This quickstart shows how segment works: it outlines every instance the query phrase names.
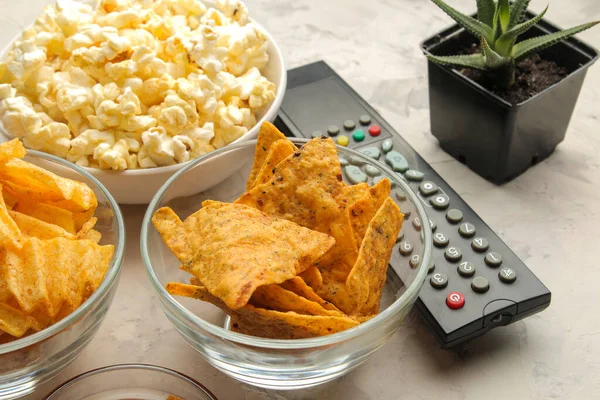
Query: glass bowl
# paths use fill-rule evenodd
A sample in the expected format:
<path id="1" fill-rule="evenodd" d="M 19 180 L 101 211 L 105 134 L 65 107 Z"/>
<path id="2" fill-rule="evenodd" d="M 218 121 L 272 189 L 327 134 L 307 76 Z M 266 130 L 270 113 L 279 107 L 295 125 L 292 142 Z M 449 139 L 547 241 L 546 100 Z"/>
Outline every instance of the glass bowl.
<path id="1" fill-rule="evenodd" d="M 112 400 L 133 399 L 156 400 L 217 400 L 215 396 L 204 386 L 191 378 L 176 371 L 162 367 L 144 364 L 119 364 L 96 369 L 86 372 L 71 379 L 62 384 L 46 396 L 43 400 Z"/>
<path id="2" fill-rule="evenodd" d="M 28 150 L 24 160 L 64 177 L 84 182 L 93 190 L 97 198 L 98 206 L 95 215 L 98 219 L 95 229 L 102 233 L 100 244 L 114 244 L 114 255 L 104 280 L 95 292 L 71 314 L 43 330 L 31 335 L 0 345 L 0 400 L 12 399 L 24 396 L 34 391 L 37 386 L 51 379 L 73 361 L 82 351 L 97 331 L 109 308 L 115 292 L 122 262 L 125 243 L 125 229 L 122 214 L 115 200 L 100 182 L 84 170 L 74 164 L 60 158 L 44 153 Z"/>
<path id="3" fill-rule="evenodd" d="M 414 245 L 411 257 L 418 256 L 419 260 L 411 266 L 410 258 L 399 253 L 400 239 L 395 245 L 378 316 L 350 329 L 338 333 L 314 338 L 289 340 L 261 338 L 237 333 L 228 329 L 228 316 L 219 309 L 208 303 L 192 299 L 172 296 L 165 290 L 165 285 L 170 281 L 188 282 L 190 275 L 179 269 L 180 263 L 163 242 L 151 219 L 156 210 L 168 205 L 183 219 L 200 208 L 204 199 L 232 202 L 243 193 L 253 160 L 257 140 L 252 140 L 206 155 L 191 163 L 167 181 L 149 205 L 142 224 L 141 239 L 141 253 L 148 275 L 159 298 L 162 309 L 178 331 L 195 350 L 213 366 L 241 382 L 269 389 L 298 389 L 314 386 L 342 376 L 365 361 L 395 333 L 412 307 L 424 282 L 432 256 L 431 228 L 425 223 L 421 232 L 411 228 L 410 221 L 405 220 L 401 232 L 403 240 Z M 354 150 L 337 146 L 338 156 L 364 168 L 369 165 L 391 180 L 393 189 L 391 195 L 407 218 L 418 218 L 427 222 L 425 209 L 403 177 L 393 172 L 385 165 Z M 214 166 L 240 164 L 238 171 L 223 182 L 205 191 L 189 195 L 198 174 L 211 174 Z M 299 148 L 309 139 L 289 138 Z M 349 183 L 345 172 L 343 179 Z"/>

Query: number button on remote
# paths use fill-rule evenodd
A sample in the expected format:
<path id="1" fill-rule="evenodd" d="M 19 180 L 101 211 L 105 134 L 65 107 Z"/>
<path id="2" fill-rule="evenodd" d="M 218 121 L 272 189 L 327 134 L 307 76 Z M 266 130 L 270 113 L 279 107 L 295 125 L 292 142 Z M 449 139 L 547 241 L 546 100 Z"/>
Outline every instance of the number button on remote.
<path id="1" fill-rule="evenodd" d="M 411 254 L 413 250 L 413 246 L 411 243 L 404 241 L 399 244 L 399 251 L 402 255 L 407 256 Z"/>
<path id="2" fill-rule="evenodd" d="M 405 175 L 408 180 L 413 181 L 420 181 L 424 178 L 424 174 L 422 172 L 415 170 L 408 170 Z"/>
<path id="3" fill-rule="evenodd" d="M 349 180 L 352 184 L 356 184 L 367 181 L 367 175 L 362 172 L 359 168 L 353 165 L 350 165 L 343 168 Z"/>
<path id="4" fill-rule="evenodd" d="M 449 199 L 446 195 L 442 194 L 438 194 L 430 200 L 430 202 L 434 208 L 442 210 L 442 209 L 446 209 L 449 205 Z"/>
<path id="5" fill-rule="evenodd" d="M 478 293 L 484 293 L 488 291 L 489 289 L 489 282 L 485 277 L 481 276 L 476 276 L 471 282 L 471 286 L 472 290 Z"/>
<path id="6" fill-rule="evenodd" d="M 444 255 L 447 260 L 452 262 L 456 262 L 461 260 L 462 258 L 462 253 L 460 249 L 456 247 L 452 246 L 448 248 L 447 248 Z"/>
<path id="7" fill-rule="evenodd" d="M 461 222 L 463 218 L 463 214 L 460 210 L 456 209 L 449 209 L 446 215 L 446 219 L 451 223 L 456 224 Z"/>
<path id="8" fill-rule="evenodd" d="M 413 254 L 409 261 L 409 263 L 410 267 L 414 269 L 418 267 L 420 264 L 420 256 L 417 254 Z"/>
<path id="9" fill-rule="evenodd" d="M 436 223 L 433 220 L 429 220 L 431 231 L 434 232 L 436 231 L 437 227 Z"/>
<path id="10" fill-rule="evenodd" d="M 422 229 L 422 225 L 419 217 L 415 217 L 413 220 L 412 224 L 414 228 L 418 231 L 420 231 Z"/>
<path id="11" fill-rule="evenodd" d="M 432 182 L 428 181 L 425 181 L 420 184 L 419 188 L 419 192 L 424 196 L 428 196 L 434 194 L 438 192 L 438 188 L 436 184 Z"/>
<path id="12" fill-rule="evenodd" d="M 448 237 L 441 232 L 439 232 L 434 234 L 433 241 L 435 246 L 440 247 L 445 247 L 449 242 L 449 241 Z"/>
<path id="13" fill-rule="evenodd" d="M 441 289 L 445 288 L 448 284 L 448 278 L 445 274 L 441 273 L 436 273 L 430 278 L 430 282 L 431 286 L 437 289 Z"/>
<path id="14" fill-rule="evenodd" d="M 447 306 L 451 309 L 459 309 L 463 307 L 465 303 L 465 299 L 463 294 L 459 292 L 452 292 L 448 294 L 446 301 Z"/>
<path id="15" fill-rule="evenodd" d="M 475 267 L 474 266 L 471 262 L 467 261 L 464 261 L 460 263 L 458 267 L 458 274 L 464 277 L 470 277 L 474 275 L 476 271 Z"/>
<path id="16" fill-rule="evenodd" d="M 459 226 L 459 233 L 462 237 L 469 238 L 475 235 L 476 231 L 475 226 L 470 223 L 464 223 Z"/>
<path id="17" fill-rule="evenodd" d="M 498 275 L 500 280 L 505 283 L 511 283 L 515 282 L 516 278 L 516 272 L 512 269 L 507 267 L 503 267 L 500 271 Z"/>
<path id="18" fill-rule="evenodd" d="M 495 268 L 500 266 L 502 262 L 502 258 L 500 254 L 496 252 L 490 252 L 486 254 L 485 259 L 486 264 L 490 266 Z"/>
<path id="19" fill-rule="evenodd" d="M 479 237 L 475 237 L 477 238 L 474 238 L 471 244 L 472 249 L 477 252 L 484 252 L 488 250 L 489 246 L 488 240 L 485 238 Z"/>

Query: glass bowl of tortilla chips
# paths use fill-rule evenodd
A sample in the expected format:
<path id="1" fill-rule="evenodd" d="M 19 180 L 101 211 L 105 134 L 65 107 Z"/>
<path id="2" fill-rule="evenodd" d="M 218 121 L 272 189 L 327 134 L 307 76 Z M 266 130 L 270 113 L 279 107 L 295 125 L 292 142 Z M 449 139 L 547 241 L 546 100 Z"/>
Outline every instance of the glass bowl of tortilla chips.
<path id="1" fill-rule="evenodd" d="M 122 215 L 116 202 L 99 181 L 81 168 L 65 160 L 47 154 L 25 149 L 17 139 L 0 144 L 0 295 L 0 399 L 19 398 L 35 391 L 38 386 L 55 376 L 79 355 L 97 331 L 109 308 L 116 290 L 125 243 L 125 229 Z"/>
<path id="2" fill-rule="evenodd" d="M 238 380 L 254 386 L 273 389 L 296 389 L 314 386 L 342 376 L 365 361 L 395 333 L 414 304 L 432 261 L 431 229 L 427 223 L 419 231 L 412 228 L 410 218 L 428 219 L 424 208 L 405 180 L 382 163 L 359 152 L 338 146 L 328 137 L 308 139 L 287 138 L 270 123 L 263 123 L 256 140 L 234 145 L 196 160 L 172 177 L 158 192 L 148 208 L 142 225 L 141 252 L 148 274 L 166 315 L 189 344 L 213 366 Z M 197 173 L 210 174 L 213 168 L 232 163 L 241 165 L 236 174 L 210 189 L 190 195 Z M 349 176 L 369 167 L 367 183 Z M 410 256 L 402 255 L 398 250 L 408 242 L 413 247 Z"/>

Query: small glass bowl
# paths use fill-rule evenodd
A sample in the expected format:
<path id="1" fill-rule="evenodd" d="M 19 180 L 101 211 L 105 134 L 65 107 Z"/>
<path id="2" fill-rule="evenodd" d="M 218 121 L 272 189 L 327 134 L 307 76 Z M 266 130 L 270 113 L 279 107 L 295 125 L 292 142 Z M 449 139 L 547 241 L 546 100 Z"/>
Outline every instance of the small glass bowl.
<path id="1" fill-rule="evenodd" d="M 170 206 L 182 219 L 201 208 L 202 200 L 211 199 L 230 203 L 242 194 L 253 162 L 256 140 L 252 140 L 210 153 L 191 163 L 167 181 L 150 204 L 142 224 L 141 239 L 142 258 L 153 286 L 157 293 L 164 312 L 187 342 L 213 366 L 236 379 L 247 384 L 270 389 L 297 389 L 311 387 L 342 376 L 365 361 L 392 336 L 412 307 L 424 282 L 432 256 L 432 241 L 430 225 L 424 224 L 420 232 L 411 228 L 407 220 L 402 224 L 403 239 L 413 245 L 412 257 L 418 256 L 418 263 L 410 264 L 410 257 L 400 255 L 398 239 L 394 249 L 386 283 L 378 315 L 366 322 L 345 331 L 321 337 L 291 340 L 261 338 L 234 332 L 228 329 L 228 316 L 219 309 L 208 303 L 192 299 L 172 296 L 165 290 L 165 285 L 172 281 L 188 283 L 190 275 L 179 269 L 180 263 L 164 243 L 150 220 L 159 207 Z M 424 207 L 402 176 L 391 171 L 387 166 L 354 150 L 337 146 L 338 156 L 365 170 L 368 165 L 374 167 L 380 176 L 387 176 L 393 184 L 392 196 L 406 216 L 411 215 L 424 221 L 428 220 Z M 237 172 L 224 181 L 205 191 L 189 195 L 198 175 L 215 173 L 214 168 L 234 163 L 240 165 Z M 300 148 L 308 139 L 289 138 Z M 344 180 L 348 183 L 348 178 L 344 172 Z M 370 168 L 370 176 L 376 175 Z"/>
<path id="2" fill-rule="evenodd" d="M 144 364 L 119 364 L 96 369 L 86 372 L 71 379 L 62 384 L 46 396 L 43 400 L 112 400 L 133 399 L 156 400 L 173 400 L 177 399 L 190 400 L 218 400 L 208 389 L 198 382 L 183 374 L 167 368 Z"/>
<path id="3" fill-rule="evenodd" d="M 95 215 L 98 219 L 95 229 L 103 235 L 100 244 L 114 244 L 114 254 L 109 268 L 101 285 L 82 305 L 69 315 L 56 323 L 37 333 L 0 345 L 0 399 L 15 399 L 31 393 L 40 385 L 54 377 L 75 359 L 82 351 L 97 331 L 109 308 L 115 292 L 122 262 L 125 243 L 125 228 L 122 214 L 116 202 L 103 185 L 86 171 L 74 164 L 62 159 L 45 153 L 28 150 L 24 160 L 64 177 L 84 182 L 93 190 L 97 198 L 98 206 Z"/>

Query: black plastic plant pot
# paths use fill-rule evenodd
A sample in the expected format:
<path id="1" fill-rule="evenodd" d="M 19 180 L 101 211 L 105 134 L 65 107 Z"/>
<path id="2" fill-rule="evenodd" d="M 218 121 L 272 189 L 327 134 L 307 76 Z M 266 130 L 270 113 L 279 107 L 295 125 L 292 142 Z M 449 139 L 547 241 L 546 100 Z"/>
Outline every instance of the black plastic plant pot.
<path id="1" fill-rule="evenodd" d="M 431 132 L 439 141 L 441 148 L 484 178 L 497 184 L 502 184 L 520 175 L 530 167 L 551 155 L 556 147 L 564 138 L 588 68 L 598 59 L 598 50 L 574 38 L 570 38 L 538 53 L 543 59 L 550 60 L 567 69 L 568 73 L 562 80 L 540 92 L 521 103 L 513 105 L 464 75 L 454 68 L 441 66 L 428 60 L 429 95 Z M 475 38 L 456 24 L 448 29 L 421 43 L 422 52 L 438 55 L 451 55 L 475 42 Z M 543 20 L 522 36 L 520 40 L 557 31 L 557 27 Z M 536 15 L 528 12 L 526 17 L 530 18 Z"/>

